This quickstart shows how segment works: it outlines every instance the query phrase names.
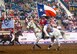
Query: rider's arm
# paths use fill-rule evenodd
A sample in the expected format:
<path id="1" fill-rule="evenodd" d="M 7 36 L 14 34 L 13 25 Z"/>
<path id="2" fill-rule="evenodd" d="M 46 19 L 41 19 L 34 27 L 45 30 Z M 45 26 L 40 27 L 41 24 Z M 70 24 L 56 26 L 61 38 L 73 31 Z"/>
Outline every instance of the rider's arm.
<path id="1" fill-rule="evenodd" d="M 49 35 L 47 31 L 47 26 L 44 26 L 43 30 L 46 36 L 50 36 Z"/>

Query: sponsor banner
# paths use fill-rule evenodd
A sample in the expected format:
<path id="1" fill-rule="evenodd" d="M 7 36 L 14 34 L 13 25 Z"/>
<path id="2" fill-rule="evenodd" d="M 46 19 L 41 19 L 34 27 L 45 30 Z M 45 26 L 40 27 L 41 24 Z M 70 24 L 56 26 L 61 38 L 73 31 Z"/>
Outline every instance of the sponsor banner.
<path id="1" fill-rule="evenodd" d="M 5 19 L 7 20 L 3 20 L 2 23 L 2 29 L 13 28 L 14 28 L 14 21 L 13 20 Z"/>
<path id="2" fill-rule="evenodd" d="M 23 44 L 34 44 L 36 41 L 36 37 L 34 33 L 25 33 L 24 31 L 23 36 L 20 36 L 19 39 L 20 43 Z M 65 33 L 65 35 L 63 39 L 60 35 L 59 41 L 62 43 L 77 43 L 77 33 Z M 39 44 L 50 44 L 51 40 L 49 39 L 44 39 L 46 40 L 41 39 L 39 42 Z M 56 40 L 55 41 L 56 43 Z"/>
<path id="3" fill-rule="evenodd" d="M 67 33 L 66 32 L 65 36 L 67 40 L 77 40 L 77 33 L 75 32 L 69 33 L 71 32 Z"/>
<path id="4" fill-rule="evenodd" d="M 34 33 L 25 33 L 24 31 L 23 36 L 19 36 L 19 42 L 22 44 L 34 44 L 36 41 L 36 37 Z M 60 35 L 59 39 L 60 43 L 64 44 L 69 43 L 77 43 L 77 33 L 65 33 L 65 35 L 63 39 Z M 51 42 L 50 37 L 49 39 L 45 39 L 44 41 L 44 39 L 40 39 L 39 44 L 50 44 Z M 5 44 L 9 44 L 8 40 Z M 55 42 L 56 44 L 56 39 Z M 2 44 L 1 42 L 0 44 Z M 0 38 L 0 40 L 1 40 L 1 39 Z"/>

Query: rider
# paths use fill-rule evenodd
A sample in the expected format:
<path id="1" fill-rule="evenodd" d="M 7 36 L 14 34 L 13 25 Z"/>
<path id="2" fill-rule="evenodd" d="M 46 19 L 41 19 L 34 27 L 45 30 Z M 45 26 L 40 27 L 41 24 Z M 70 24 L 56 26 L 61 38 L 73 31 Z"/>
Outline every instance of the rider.
<path id="1" fill-rule="evenodd" d="M 44 35 L 45 37 L 44 32 L 43 29 L 45 24 L 46 26 L 47 20 L 43 15 L 40 19 L 39 23 L 42 29 L 42 39 L 44 39 Z"/>
<path id="2" fill-rule="evenodd" d="M 49 21 L 48 21 L 46 25 L 44 25 L 43 32 L 44 32 L 44 36 L 49 37 L 50 37 L 50 34 L 49 33 L 53 31 L 52 26 Z"/>
<path id="3" fill-rule="evenodd" d="M 10 44 L 14 45 L 14 40 L 15 38 L 14 33 L 14 29 L 10 29 L 10 35 L 11 41 L 10 39 Z"/>

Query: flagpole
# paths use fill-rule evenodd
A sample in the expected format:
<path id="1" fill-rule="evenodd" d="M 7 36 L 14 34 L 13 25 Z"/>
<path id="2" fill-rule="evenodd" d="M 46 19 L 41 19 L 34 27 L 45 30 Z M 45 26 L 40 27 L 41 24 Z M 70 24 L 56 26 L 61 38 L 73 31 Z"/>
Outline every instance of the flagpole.
<path id="1" fill-rule="evenodd" d="M 36 7 L 38 18 L 40 18 L 39 15 L 38 8 L 38 4 L 37 6 L 38 2 L 36 2 Z"/>

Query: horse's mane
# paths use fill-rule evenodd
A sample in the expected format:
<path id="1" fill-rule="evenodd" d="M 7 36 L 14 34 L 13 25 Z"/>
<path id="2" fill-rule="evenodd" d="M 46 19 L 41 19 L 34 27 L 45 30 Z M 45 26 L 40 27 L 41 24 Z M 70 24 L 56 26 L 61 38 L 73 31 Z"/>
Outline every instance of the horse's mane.
<path id="1" fill-rule="evenodd" d="M 22 31 L 17 31 L 15 34 L 15 36 L 19 36 L 21 32 Z"/>
<path id="2" fill-rule="evenodd" d="M 33 27 L 33 28 L 35 31 L 35 33 L 37 29 L 37 31 L 40 30 L 41 30 L 39 26 L 34 22 L 30 22 L 28 26 L 29 28 L 32 27 Z"/>

